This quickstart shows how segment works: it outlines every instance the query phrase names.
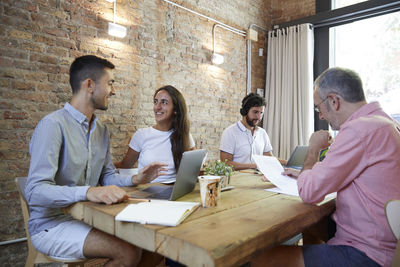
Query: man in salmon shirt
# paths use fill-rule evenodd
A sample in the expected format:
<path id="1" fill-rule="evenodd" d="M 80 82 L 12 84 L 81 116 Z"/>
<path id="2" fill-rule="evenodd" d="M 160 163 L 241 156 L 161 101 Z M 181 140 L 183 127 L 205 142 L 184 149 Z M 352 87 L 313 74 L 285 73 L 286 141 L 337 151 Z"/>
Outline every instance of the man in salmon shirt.
<path id="1" fill-rule="evenodd" d="M 341 68 L 330 68 L 320 75 L 314 83 L 314 104 L 320 118 L 326 120 L 334 130 L 340 130 L 332 145 L 329 131 L 320 131 L 313 133 L 310 139 L 308 153 L 302 171 L 286 170 L 284 174 L 296 177 L 300 196 L 304 202 L 315 204 L 323 200 L 326 194 L 337 192 L 336 209 L 333 216 L 336 226 L 336 235 L 326 243 L 314 245 L 277 247 L 257 256 L 252 262 L 251 266 L 363 266 L 391 266 L 397 241 L 390 228 L 385 215 L 385 203 L 392 199 L 400 199 L 400 126 L 383 111 L 377 102 L 366 103 L 361 80 L 355 72 Z M 320 151 L 330 146 L 325 158 L 322 162 L 317 162 Z"/>

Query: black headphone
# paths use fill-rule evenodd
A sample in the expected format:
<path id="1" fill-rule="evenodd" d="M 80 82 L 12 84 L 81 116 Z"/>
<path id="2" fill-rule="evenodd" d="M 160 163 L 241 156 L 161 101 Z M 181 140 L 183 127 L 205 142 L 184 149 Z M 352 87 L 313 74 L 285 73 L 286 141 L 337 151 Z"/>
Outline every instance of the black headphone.
<path id="1" fill-rule="evenodd" d="M 240 114 L 243 116 L 246 116 L 248 113 L 250 109 L 253 105 L 252 105 L 255 99 L 260 98 L 260 95 L 253 93 L 249 93 L 242 101 L 242 106 L 240 110 Z"/>

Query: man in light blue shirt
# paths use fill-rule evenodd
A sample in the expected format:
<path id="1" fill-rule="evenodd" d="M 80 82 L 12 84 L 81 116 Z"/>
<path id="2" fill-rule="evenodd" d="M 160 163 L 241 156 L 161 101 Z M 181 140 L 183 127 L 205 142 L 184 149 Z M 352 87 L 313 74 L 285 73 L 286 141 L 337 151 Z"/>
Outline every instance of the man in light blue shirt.
<path id="1" fill-rule="evenodd" d="M 112 71 L 115 67 L 110 61 L 93 56 L 83 56 L 76 59 L 72 64 L 70 70 L 70 82 L 73 94 L 71 102 L 65 104 L 64 108 L 47 115 L 38 124 L 33 134 L 30 144 L 31 163 L 25 193 L 29 206 L 30 216 L 28 226 L 32 242 L 37 250 L 47 255 L 64 258 L 76 258 L 93 257 L 110 258 L 109 263 L 114 266 L 136 266 L 141 258 L 141 250 L 137 247 L 108 234 L 90 227 L 83 222 L 74 220 L 71 216 L 62 213 L 61 208 L 79 201 L 91 201 L 109 204 L 118 203 L 124 200 L 128 197 L 125 191 L 117 186 L 130 186 L 148 182 L 163 174 L 165 164 L 154 163 L 141 170 L 138 175 L 131 177 L 117 174 L 111 159 L 109 144 L 109 134 L 106 127 L 100 123 L 94 113 L 96 109 L 107 110 L 109 98 L 114 95 Z"/>

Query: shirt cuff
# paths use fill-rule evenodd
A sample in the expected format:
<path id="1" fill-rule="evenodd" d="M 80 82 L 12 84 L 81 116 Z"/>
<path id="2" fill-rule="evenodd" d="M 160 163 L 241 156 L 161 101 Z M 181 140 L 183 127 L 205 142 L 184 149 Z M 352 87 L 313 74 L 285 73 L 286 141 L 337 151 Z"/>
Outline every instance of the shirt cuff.
<path id="1" fill-rule="evenodd" d="M 297 184 L 299 189 L 301 188 L 304 182 L 304 181 L 308 175 L 308 173 L 312 170 L 306 170 L 302 171 L 300 175 L 297 178 Z"/>
<path id="2" fill-rule="evenodd" d="M 132 176 L 130 175 L 126 175 L 116 174 L 118 178 L 119 184 L 118 182 L 118 186 L 123 186 L 121 187 L 128 186 L 133 186 L 132 180 Z"/>
<path id="3" fill-rule="evenodd" d="M 220 148 L 219 150 L 226 153 L 233 155 L 233 149 L 231 150 L 232 149 Z"/>
<path id="4" fill-rule="evenodd" d="M 75 201 L 77 202 L 82 201 L 86 201 L 87 199 L 87 192 L 90 187 L 91 186 L 78 186 L 74 188 L 76 188 L 75 195 Z"/>

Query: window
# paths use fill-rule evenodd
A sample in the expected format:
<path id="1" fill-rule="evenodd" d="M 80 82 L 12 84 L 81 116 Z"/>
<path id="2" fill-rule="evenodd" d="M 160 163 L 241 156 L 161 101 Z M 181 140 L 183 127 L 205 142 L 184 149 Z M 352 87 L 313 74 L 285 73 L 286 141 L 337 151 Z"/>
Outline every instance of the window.
<path id="1" fill-rule="evenodd" d="M 336 9 L 351 5 L 366 1 L 368 0 L 332 0 L 332 9 Z"/>
<path id="2" fill-rule="evenodd" d="M 368 102 L 379 101 L 383 109 L 394 118 L 400 122 L 400 104 L 399 106 L 400 95 L 400 12 L 396 12 L 388 14 L 358 21 L 340 26 L 330 28 L 330 57 L 329 62 L 331 67 L 336 66 L 349 68 L 354 70 L 361 76 L 366 96 Z M 348 2 L 351 0 L 335 0 L 338 2 Z"/>

